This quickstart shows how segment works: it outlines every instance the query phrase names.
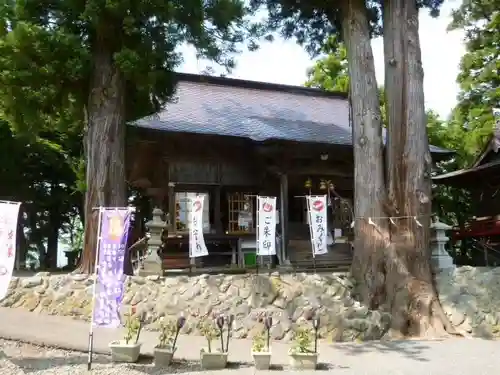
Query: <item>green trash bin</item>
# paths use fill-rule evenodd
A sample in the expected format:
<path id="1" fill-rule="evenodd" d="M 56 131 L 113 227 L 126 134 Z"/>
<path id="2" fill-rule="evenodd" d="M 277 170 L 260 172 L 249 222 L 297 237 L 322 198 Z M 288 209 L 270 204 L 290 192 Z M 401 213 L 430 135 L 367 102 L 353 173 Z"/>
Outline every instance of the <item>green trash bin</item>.
<path id="1" fill-rule="evenodd" d="M 251 252 L 253 253 L 245 253 L 244 256 L 245 265 L 246 267 L 251 266 L 249 267 L 256 266 L 257 263 L 256 254 L 257 253 Z"/>

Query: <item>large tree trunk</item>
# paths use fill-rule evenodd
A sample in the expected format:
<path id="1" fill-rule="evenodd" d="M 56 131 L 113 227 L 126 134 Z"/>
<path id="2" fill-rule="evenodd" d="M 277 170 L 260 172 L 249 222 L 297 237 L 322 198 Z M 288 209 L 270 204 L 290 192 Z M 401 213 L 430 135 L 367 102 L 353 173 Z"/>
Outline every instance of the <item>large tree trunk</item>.
<path id="1" fill-rule="evenodd" d="M 418 12 L 415 1 L 388 0 L 384 1 L 384 32 L 385 86 L 388 127 L 386 175 L 389 194 L 386 206 L 387 216 L 408 216 L 394 220 L 390 227 L 391 243 L 387 250 L 386 263 L 386 299 L 392 314 L 392 334 L 410 336 L 434 336 L 444 334 L 446 329 L 451 331 L 451 327 L 440 305 L 433 279 L 429 241 L 431 205 L 431 160 L 428 143 L 424 103 L 423 76 L 418 30 Z"/>
<path id="2" fill-rule="evenodd" d="M 110 30 L 109 25 L 104 25 L 97 33 L 93 55 L 93 71 L 88 106 L 88 117 L 84 143 L 87 162 L 85 208 L 85 220 L 84 247 L 78 272 L 89 273 L 94 272 L 94 267 L 97 241 L 98 211 L 94 208 L 103 207 L 121 207 L 126 205 L 125 161 L 125 82 L 124 78 L 113 63 L 113 55 L 112 42 L 108 39 L 116 36 L 117 30 Z"/>
<path id="3" fill-rule="evenodd" d="M 351 272 L 358 282 L 361 299 L 375 309 L 381 303 L 384 289 L 383 257 L 388 235 L 386 222 L 377 218 L 383 216 L 383 203 L 386 195 L 384 182 L 382 126 L 377 84 L 366 9 L 364 0 L 345 0 L 342 6 L 342 29 L 348 55 L 350 79 L 350 94 L 352 109 L 352 115 L 354 158 L 354 193 L 355 229 L 354 258 Z"/>
<path id="4" fill-rule="evenodd" d="M 47 236 L 47 249 L 46 254 L 44 258 L 44 267 L 45 269 L 53 271 L 57 269 L 58 254 L 59 232 L 61 225 L 61 215 L 56 208 L 51 208 L 49 212 L 49 226 Z"/>

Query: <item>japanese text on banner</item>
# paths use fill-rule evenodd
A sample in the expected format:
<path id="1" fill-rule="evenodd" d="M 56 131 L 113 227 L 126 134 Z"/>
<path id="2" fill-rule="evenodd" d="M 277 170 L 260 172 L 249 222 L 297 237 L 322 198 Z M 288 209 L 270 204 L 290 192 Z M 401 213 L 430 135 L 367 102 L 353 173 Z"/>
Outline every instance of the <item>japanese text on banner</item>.
<path id="1" fill-rule="evenodd" d="M 259 256 L 265 256 L 276 255 L 276 197 L 265 197 L 257 196 L 258 212 L 258 224 L 257 241 L 258 245 L 257 254 Z"/>
<path id="2" fill-rule="evenodd" d="M 204 196 L 199 196 L 191 200 L 191 220 L 189 232 L 189 252 L 190 258 L 200 257 L 208 255 L 208 251 L 204 240 L 203 231 L 203 212 Z"/>
<path id="3" fill-rule="evenodd" d="M 12 276 L 15 263 L 16 255 L 17 225 L 19 213 L 20 203 L 14 202 L 0 202 L 0 300 L 6 296 Z"/>
<path id="4" fill-rule="evenodd" d="M 311 235 L 311 239 L 313 251 L 313 255 L 322 255 L 328 253 L 327 244 L 327 195 L 321 196 L 306 196 L 308 210 L 309 212 L 309 224 Z"/>
<path id="5" fill-rule="evenodd" d="M 98 269 L 94 313 L 94 325 L 110 328 L 115 328 L 120 326 L 120 318 L 119 311 L 123 296 L 124 290 L 124 275 L 123 271 L 131 217 L 131 209 L 125 209 L 104 208 L 100 214 L 101 226 L 100 238 L 98 252 Z"/>

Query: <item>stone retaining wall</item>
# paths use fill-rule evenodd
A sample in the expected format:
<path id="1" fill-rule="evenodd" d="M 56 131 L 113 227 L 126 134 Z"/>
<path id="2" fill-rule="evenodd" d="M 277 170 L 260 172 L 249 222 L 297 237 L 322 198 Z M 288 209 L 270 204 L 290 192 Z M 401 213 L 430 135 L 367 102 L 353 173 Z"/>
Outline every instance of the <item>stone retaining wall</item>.
<path id="1" fill-rule="evenodd" d="M 264 311 L 272 314 L 275 324 L 271 331 L 273 340 L 290 339 L 292 328 L 311 319 L 315 310 L 319 312 L 321 319 L 320 337 L 341 341 L 378 339 L 385 333 L 390 321 L 389 315 L 369 310 L 350 297 L 350 281 L 345 277 L 333 275 L 282 275 L 205 275 L 194 277 L 180 276 L 163 278 L 155 276 L 140 277 L 136 276 L 127 278 L 123 309 L 128 310 L 131 305 L 135 305 L 138 313 L 143 316 L 147 329 L 156 329 L 159 318 L 163 316 L 175 318 L 182 313 L 188 318 L 183 330 L 185 334 L 199 334 L 196 327 L 198 322 L 210 313 L 231 313 L 235 315 L 234 337 L 250 337 L 264 329 L 258 319 Z M 40 273 L 30 278 L 13 278 L 8 296 L 0 302 L 0 306 L 27 309 L 35 312 L 68 316 L 88 321 L 91 309 L 92 278 L 85 275 L 51 275 L 47 273 Z"/>
<path id="2" fill-rule="evenodd" d="M 275 324 L 271 331 L 274 340 L 288 340 L 295 325 L 306 324 L 317 310 L 321 318 L 320 337 L 341 341 L 378 339 L 384 335 L 390 323 L 390 315 L 376 311 L 370 311 L 351 297 L 351 285 L 349 279 L 340 275 L 284 275 L 205 275 L 194 277 L 180 276 L 163 278 L 155 276 L 141 277 L 136 276 L 127 278 L 123 309 L 127 310 L 133 304 L 144 319 L 147 329 L 156 329 L 161 316 L 177 318 L 182 312 L 187 319 L 183 334 L 199 334 L 196 327 L 200 320 L 212 313 L 231 313 L 235 315 L 234 337 L 251 337 L 263 329 L 259 319 L 263 312 L 272 313 Z M 500 335 L 500 268 L 493 269 L 462 267 L 447 273 L 441 273 L 437 278 L 437 283 L 443 305 L 453 324 L 461 330 L 483 338 Z M 71 316 L 77 319 L 89 320 L 93 279 L 85 275 L 51 275 L 47 273 L 40 273 L 35 276 L 12 279 L 8 296 L 0 302 L 0 306 L 27 309 L 35 312 Z"/>
<path id="3" fill-rule="evenodd" d="M 454 326 L 465 332 L 470 333 L 475 336 L 486 338 L 492 338 L 500 335 L 500 268 L 476 268 L 468 266 L 463 266 L 452 271 L 440 273 L 437 278 L 437 283 L 440 299 L 445 311 L 449 317 Z"/>

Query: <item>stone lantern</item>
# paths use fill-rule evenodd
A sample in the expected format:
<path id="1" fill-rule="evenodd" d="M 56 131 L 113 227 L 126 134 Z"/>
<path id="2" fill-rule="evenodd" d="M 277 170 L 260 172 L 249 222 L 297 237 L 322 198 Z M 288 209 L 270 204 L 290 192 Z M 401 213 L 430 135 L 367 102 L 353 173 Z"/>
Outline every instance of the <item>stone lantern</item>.
<path id="1" fill-rule="evenodd" d="M 445 270 L 451 270 L 455 268 L 453 261 L 453 259 L 445 249 L 446 243 L 450 240 L 446 235 L 446 231 L 452 229 L 452 227 L 446 224 L 441 222 L 437 219 L 430 225 L 431 231 L 431 238 L 430 243 L 432 252 L 431 253 L 431 257 L 432 265 L 435 271 L 438 272 Z"/>
<path id="2" fill-rule="evenodd" d="M 148 241 L 148 253 L 143 263 L 143 268 L 140 273 L 143 275 L 162 275 L 163 270 L 162 267 L 162 262 L 157 253 L 162 244 L 162 233 L 167 226 L 166 222 L 162 220 L 163 211 L 159 208 L 155 208 L 152 213 L 153 219 L 145 224 L 149 231 L 150 237 Z"/>

